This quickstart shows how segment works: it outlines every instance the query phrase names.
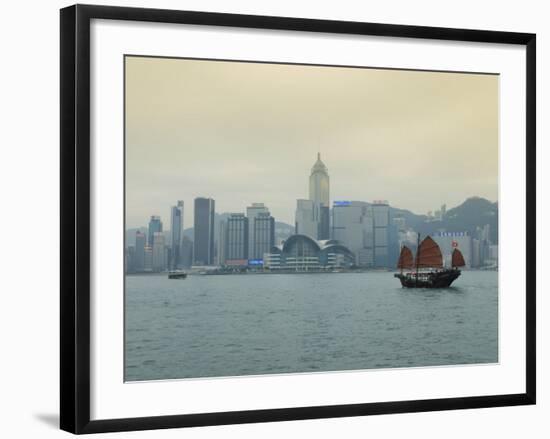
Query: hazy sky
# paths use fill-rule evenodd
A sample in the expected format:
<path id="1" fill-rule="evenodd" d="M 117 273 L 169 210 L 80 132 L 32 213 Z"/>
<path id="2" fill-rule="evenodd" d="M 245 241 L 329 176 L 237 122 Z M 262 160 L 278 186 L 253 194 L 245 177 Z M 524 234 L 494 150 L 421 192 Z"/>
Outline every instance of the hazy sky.
<path id="1" fill-rule="evenodd" d="M 360 200 L 387 199 L 391 205 L 422 213 L 436 209 L 445 202 L 449 209 L 475 194 L 496 201 L 498 194 L 498 76 L 354 68 L 302 66 L 132 57 L 126 57 L 126 203 L 128 227 L 146 225 L 151 214 L 161 215 L 165 228 L 169 229 L 169 209 L 179 198 L 185 201 L 185 227 L 192 227 L 193 199 L 199 196 L 214 197 L 217 212 L 243 212 L 251 202 L 265 202 L 276 219 L 293 224 L 296 199 L 308 197 L 308 178 L 318 150 L 329 171 L 331 200 Z"/>

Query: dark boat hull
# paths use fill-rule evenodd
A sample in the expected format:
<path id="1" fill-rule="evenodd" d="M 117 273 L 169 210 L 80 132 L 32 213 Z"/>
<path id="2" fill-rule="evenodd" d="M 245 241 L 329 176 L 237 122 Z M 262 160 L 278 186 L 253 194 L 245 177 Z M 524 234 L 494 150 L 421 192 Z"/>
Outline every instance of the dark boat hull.
<path id="1" fill-rule="evenodd" d="M 185 279 L 187 276 L 187 274 L 185 273 L 169 273 L 168 278 L 171 279 Z"/>
<path id="2" fill-rule="evenodd" d="M 430 272 L 423 272 L 419 273 L 418 277 L 413 273 L 406 274 L 402 273 L 395 274 L 394 276 L 400 280 L 403 287 L 408 288 L 446 288 L 450 286 L 454 280 L 455 280 L 460 276 L 461 271 L 457 269 L 445 269 L 445 270 Z"/>

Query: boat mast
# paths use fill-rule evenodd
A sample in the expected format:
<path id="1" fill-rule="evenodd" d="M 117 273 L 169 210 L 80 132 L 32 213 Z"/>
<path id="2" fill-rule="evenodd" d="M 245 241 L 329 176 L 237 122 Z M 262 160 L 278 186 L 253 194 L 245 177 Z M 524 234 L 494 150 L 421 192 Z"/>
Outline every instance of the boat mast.
<path id="1" fill-rule="evenodd" d="M 404 273 L 403 272 L 403 264 L 401 260 L 401 256 L 403 251 L 404 245 L 403 246 L 402 244 L 401 249 L 399 260 L 398 262 L 400 262 L 400 274 Z"/>

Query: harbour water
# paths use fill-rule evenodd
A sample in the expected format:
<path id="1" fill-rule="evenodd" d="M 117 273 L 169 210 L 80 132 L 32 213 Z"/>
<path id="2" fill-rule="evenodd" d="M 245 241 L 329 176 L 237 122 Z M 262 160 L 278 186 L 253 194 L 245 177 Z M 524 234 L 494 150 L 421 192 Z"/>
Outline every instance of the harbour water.
<path id="1" fill-rule="evenodd" d="M 288 373 L 490 363 L 498 362 L 498 273 L 493 271 L 464 271 L 459 279 L 448 289 L 403 289 L 390 272 L 314 274 L 233 275 L 217 276 L 189 276 L 184 280 L 169 280 L 166 275 L 126 276 L 125 313 L 125 381 Z"/>

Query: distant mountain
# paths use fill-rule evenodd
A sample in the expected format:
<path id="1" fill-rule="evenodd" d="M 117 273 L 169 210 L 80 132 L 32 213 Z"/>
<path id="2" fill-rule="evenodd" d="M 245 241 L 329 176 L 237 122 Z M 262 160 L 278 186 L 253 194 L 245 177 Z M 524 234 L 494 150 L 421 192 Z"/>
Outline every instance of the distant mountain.
<path id="1" fill-rule="evenodd" d="M 490 240 L 494 243 L 498 243 L 498 203 L 493 203 L 486 199 L 479 197 L 471 197 L 458 206 L 448 210 L 441 220 L 428 220 L 427 215 L 416 215 L 411 212 L 399 209 L 392 209 L 393 216 L 404 216 L 407 226 L 424 235 L 435 233 L 440 231 L 453 232 L 462 232 L 467 231 L 472 236 L 476 236 L 476 229 L 489 224 L 490 228 Z"/>
<path id="2" fill-rule="evenodd" d="M 405 218 L 406 226 L 411 228 L 416 231 L 424 225 L 428 219 L 427 215 L 418 215 L 408 210 L 392 207 L 390 206 L 390 218 L 399 217 Z"/>
<path id="3" fill-rule="evenodd" d="M 477 227 L 482 227 L 489 223 L 490 229 L 490 240 L 495 243 L 498 243 L 498 202 L 493 203 L 483 198 L 477 197 L 473 197 L 468 199 L 460 205 L 447 211 L 443 221 L 445 228 L 449 231 L 456 231 L 465 230 L 474 235 Z"/>
<path id="4" fill-rule="evenodd" d="M 275 221 L 275 242 L 278 243 L 287 239 L 292 235 L 295 233 L 295 227 L 283 222 Z"/>

